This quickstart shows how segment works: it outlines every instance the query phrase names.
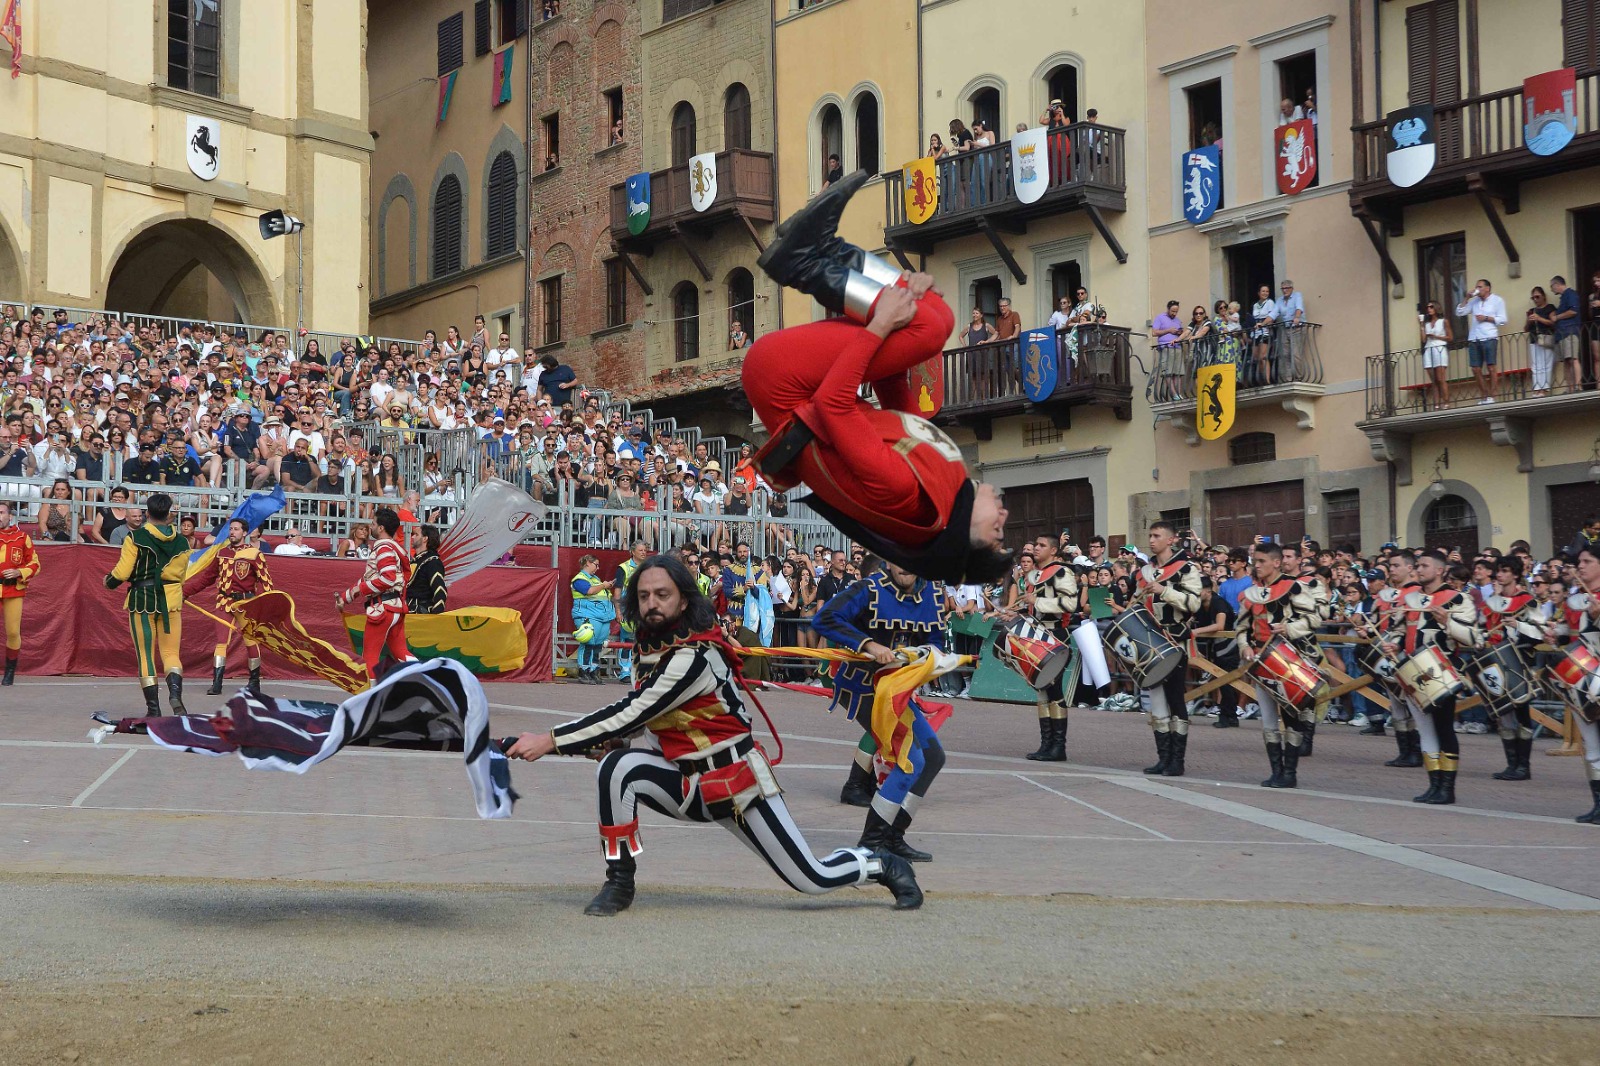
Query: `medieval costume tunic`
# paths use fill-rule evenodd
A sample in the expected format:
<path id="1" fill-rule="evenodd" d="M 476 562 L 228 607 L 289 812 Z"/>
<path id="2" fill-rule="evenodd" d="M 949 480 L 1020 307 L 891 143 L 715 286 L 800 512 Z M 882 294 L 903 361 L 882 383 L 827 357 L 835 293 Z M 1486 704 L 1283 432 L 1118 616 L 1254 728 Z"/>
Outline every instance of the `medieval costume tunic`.
<path id="1" fill-rule="evenodd" d="M 1397 683 L 1385 682 L 1384 687 L 1390 703 L 1389 723 L 1395 731 L 1398 753 L 1396 758 L 1385 762 L 1386 766 L 1402 768 L 1422 767 L 1421 744 L 1411 706 Z M 1373 639 L 1381 642 L 1391 640 L 1390 633 L 1398 634 L 1404 626 L 1402 603 L 1408 594 L 1422 590 L 1420 583 L 1410 581 L 1401 586 L 1385 589 L 1377 598 L 1377 632 Z"/>
<path id="2" fill-rule="evenodd" d="M 341 596 L 346 603 L 364 599 L 366 617 L 363 641 L 363 656 L 370 676 L 377 681 L 381 656 L 386 650 L 395 664 L 415 661 L 407 645 L 404 621 L 407 612 L 405 594 L 412 567 L 408 553 L 396 540 L 384 538 L 374 545 L 362 579 Z"/>
<path id="3" fill-rule="evenodd" d="M 1180 777 L 1184 774 L 1189 725 L 1187 702 L 1184 697 L 1188 666 L 1187 650 L 1192 621 L 1201 604 L 1201 572 L 1181 548 L 1165 563 L 1153 562 L 1140 571 L 1133 601 L 1147 610 L 1180 651 L 1178 666 L 1156 687 L 1145 691 L 1158 758 L 1154 765 L 1145 769 L 1146 773 Z M 1153 587 L 1158 584 L 1164 586 L 1158 591 Z"/>
<path id="4" fill-rule="evenodd" d="M 148 714 L 159 715 L 156 656 L 158 649 L 174 713 L 187 713 L 182 701 L 182 668 L 180 654 L 184 578 L 190 544 L 172 525 L 147 521 L 124 539 L 117 564 L 104 580 L 109 590 L 127 581 L 129 587 L 124 604 L 127 609 L 141 686 Z"/>
<path id="5" fill-rule="evenodd" d="M 1574 643 L 1582 644 L 1592 653 L 1600 654 L 1600 599 L 1586 590 L 1570 594 L 1565 606 L 1558 613 L 1559 620 L 1554 628 L 1559 641 L 1567 637 Z M 1594 803 L 1590 812 L 1577 816 L 1576 821 L 1600 825 L 1600 706 L 1594 700 L 1581 700 L 1585 711 L 1574 715 L 1583 742 L 1585 769 Z"/>
<path id="6" fill-rule="evenodd" d="M 1066 562 L 1058 559 L 1023 575 L 1021 607 L 1057 639 L 1071 646 L 1070 626 L 1079 604 L 1079 585 L 1076 573 Z M 1041 738 L 1040 748 L 1026 757 L 1036 761 L 1065 761 L 1065 738 L 1068 730 L 1068 707 L 1063 678 L 1059 676 L 1035 696 Z"/>
<path id="7" fill-rule="evenodd" d="M 1437 648 L 1454 662 L 1459 651 L 1475 649 L 1483 644 L 1477 608 L 1470 596 L 1446 585 L 1432 592 L 1420 588 L 1413 594 L 1422 598 L 1422 607 L 1416 607 L 1403 598 L 1400 603 L 1403 631 L 1400 635 L 1400 659 L 1402 668 L 1408 660 L 1429 648 Z M 1437 698 L 1429 707 L 1423 708 L 1409 695 L 1403 697 L 1417 725 L 1423 763 L 1428 772 L 1430 788 L 1414 800 L 1418 802 L 1449 804 L 1455 802 L 1455 785 L 1459 756 L 1459 742 L 1454 730 L 1457 697 L 1452 694 Z M 1443 620 L 1433 613 L 1434 608 L 1443 608 L 1447 615 Z"/>
<path id="8" fill-rule="evenodd" d="M 188 579 L 184 586 L 184 596 L 191 599 L 213 584 L 216 588 L 216 607 L 222 617 L 216 623 L 216 644 L 214 649 L 212 694 L 221 693 L 228 649 L 240 629 L 226 620 L 239 605 L 273 588 L 266 557 L 258 548 L 247 543 L 236 546 L 230 541 L 222 545 L 201 571 Z M 247 639 L 245 644 L 251 691 L 260 695 L 261 650 L 258 644 Z"/>
<path id="9" fill-rule="evenodd" d="M 600 762 L 598 776 L 600 834 L 608 866 L 626 866 L 631 898 L 633 858 L 642 852 L 638 815 L 639 803 L 676 820 L 719 823 L 758 853 L 791 888 L 814 895 L 882 877 L 885 862 L 864 848 L 842 848 L 817 858 L 788 812 L 768 762 L 751 735 L 751 723 L 737 677 L 737 655 L 716 630 L 692 635 L 685 627 L 660 639 L 640 642 L 637 659 L 641 677 L 636 688 L 617 701 L 551 730 L 556 754 L 582 754 L 646 731 L 653 747 L 612 749 Z"/>
<path id="10" fill-rule="evenodd" d="M 833 678 L 833 708 L 842 707 L 864 730 L 841 801 L 855 802 L 847 796 L 863 795 L 877 815 L 891 828 L 892 845 L 899 842 L 944 762 L 943 749 L 917 698 L 909 702 L 913 717 L 909 770 L 902 769 L 890 752 L 880 752 L 871 727 L 875 677 L 883 667 L 871 662 L 841 662 Z M 890 648 L 929 645 L 945 650 L 947 635 L 942 596 L 933 583 L 919 578 L 910 591 L 901 590 L 884 570 L 880 570 L 842 590 L 819 610 L 812 623 L 816 632 L 838 646 L 860 653 L 871 642 Z M 890 767 L 874 798 L 874 754 Z M 909 858 L 903 849 L 895 852 Z"/>
<path id="11" fill-rule="evenodd" d="M 437 553 L 425 550 L 415 557 L 413 571 L 407 587 L 406 599 L 408 614 L 436 614 L 445 612 L 448 599 L 448 592 L 443 563 Z"/>
<path id="12" fill-rule="evenodd" d="M 37 577 L 41 567 L 40 560 L 29 535 L 14 524 L 0 527 L 0 573 L 10 570 L 18 570 L 17 575 L 9 578 L 0 578 L 0 610 L 3 614 L 6 652 L 3 677 L 0 682 L 7 687 L 13 684 L 22 645 L 21 622 L 23 604 L 28 582 Z"/>
<path id="13" fill-rule="evenodd" d="M 1253 585 L 1242 594 L 1236 629 L 1242 653 L 1251 652 L 1258 656 L 1275 635 L 1272 626 L 1283 625 L 1283 635 L 1289 643 L 1297 646 L 1312 638 L 1320 618 L 1320 611 L 1314 591 L 1295 579 L 1281 576 L 1269 585 Z M 1308 714 L 1314 714 L 1314 709 L 1303 710 L 1280 700 L 1267 686 L 1258 681 L 1254 685 L 1272 777 L 1262 783 L 1265 787 L 1288 788 L 1297 787 L 1297 768 L 1302 737 L 1301 726 Z"/>
<path id="14" fill-rule="evenodd" d="M 1538 603 L 1530 593 L 1518 588 L 1511 596 L 1490 595 L 1481 601 L 1484 648 L 1493 652 L 1509 645 L 1516 650 L 1518 659 L 1524 671 L 1531 671 L 1536 645 L 1542 642 L 1543 636 L 1537 613 Z M 1531 758 L 1533 731 L 1531 700 L 1514 706 L 1514 714 L 1499 714 L 1498 730 L 1507 760 L 1507 769 L 1491 776 L 1498 780 L 1528 780 L 1531 776 Z M 1495 678 L 1480 668 L 1473 672 L 1480 688 L 1486 683 L 1494 684 Z"/>

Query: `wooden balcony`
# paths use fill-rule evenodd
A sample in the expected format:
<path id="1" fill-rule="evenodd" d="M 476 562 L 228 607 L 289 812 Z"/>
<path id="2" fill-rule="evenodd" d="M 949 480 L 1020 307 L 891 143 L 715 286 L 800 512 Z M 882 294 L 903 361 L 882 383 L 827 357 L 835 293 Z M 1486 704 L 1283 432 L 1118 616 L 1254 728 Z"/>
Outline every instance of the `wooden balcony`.
<path id="1" fill-rule="evenodd" d="M 1102 211 L 1126 211 L 1125 130 L 1100 125 L 1080 123 L 1051 129 L 1048 134 L 1049 184 L 1041 199 L 1028 205 L 1017 199 L 1012 182 L 1010 141 L 943 159 L 939 163 L 939 199 L 934 215 L 919 225 L 907 221 L 902 169 L 885 174 L 886 214 L 886 243 L 896 251 L 927 255 L 939 242 L 982 232 L 994 243 L 1020 283 L 1026 280 L 999 233 L 1025 234 L 1028 220 L 1083 210 L 1121 263 L 1128 257 L 1106 223 Z"/>
<path id="2" fill-rule="evenodd" d="M 705 212 L 695 212 L 690 201 L 689 168 L 687 164 L 651 173 L 651 221 L 638 237 L 628 231 L 627 193 L 624 183 L 610 187 L 610 230 L 613 241 L 620 249 L 648 254 L 657 243 L 691 234 L 700 238 L 720 224 L 744 225 L 759 248 L 761 244 L 754 225 L 773 222 L 775 193 L 773 157 L 770 153 L 736 149 L 716 154 L 718 189 L 715 200 Z"/>
<path id="3" fill-rule="evenodd" d="M 1072 354 L 1072 327 L 1057 332 L 1060 373 L 1056 388 L 1046 400 L 1034 404 L 1023 391 L 1024 364 L 1018 339 L 950 349 L 944 352 L 945 402 L 935 421 L 949 425 L 959 424 L 972 427 L 980 440 L 989 440 L 994 418 L 1031 412 L 1043 413 L 1064 429 L 1069 427 L 1073 407 L 1092 405 L 1110 407 L 1120 421 L 1132 419 L 1132 387 L 1129 366 L 1133 335 L 1126 328 L 1111 326 L 1077 326 L 1076 358 Z"/>
<path id="4" fill-rule="evenodd" d="M 1296 325 L 1278 325 L 1271 329 L 1262 358 L 1258 356 L 1258 345 L 1247 332 L 1224 338 L 1216 334 L 1150 348 L 1150 369 L 1146 383 L 1146 396 L 1156 417 L 1168 419 L 1185 433 L 1189 445 L 1201 444 L 1196 425 L 1196 370 L 1207 366 L 1229 364 L 1237 367 L 1235 409 L 1277 405 L 1296 417 L 1300 429 L 1315 429 L 1315 401 L 1326 392 L 1318 343 L 1319 324 L 1307 322 Z"/>

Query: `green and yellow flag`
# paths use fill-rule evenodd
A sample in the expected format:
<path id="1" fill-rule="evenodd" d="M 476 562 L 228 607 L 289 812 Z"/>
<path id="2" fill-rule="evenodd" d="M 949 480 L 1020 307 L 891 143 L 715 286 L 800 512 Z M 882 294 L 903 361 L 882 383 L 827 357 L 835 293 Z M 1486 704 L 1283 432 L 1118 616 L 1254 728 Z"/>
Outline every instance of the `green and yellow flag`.
<path id="1" fill-rule="evenodd" d="M 516 672 L 524 666 L 528 652 L 527 635 L 519 610 L 494 607 L 469 607 L 436 614 L 407 614 L 405 621 L 407 643 L 412 653 L 421 660 L 443 657 L 460 663 L 476 675 Z M 356 655 L 363 656 L 364 614 L 345 614 L 343 620 Z"/>

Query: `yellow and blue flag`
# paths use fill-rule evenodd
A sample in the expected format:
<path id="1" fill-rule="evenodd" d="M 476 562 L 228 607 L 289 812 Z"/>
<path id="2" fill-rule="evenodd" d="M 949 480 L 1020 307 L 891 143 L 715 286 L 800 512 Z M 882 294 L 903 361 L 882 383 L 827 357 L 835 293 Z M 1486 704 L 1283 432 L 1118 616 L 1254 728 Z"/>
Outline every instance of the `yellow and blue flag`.
<path id="1" fill-rule="evenodd" d="M 253 532 L 287 505 L 284 490 L 280 484 L 270 493 L 253 493 L 238 505 L 233 513 L 216 527 L 212 534 L 213 544 L 191 551 L 186 569 L 186 580 L 203 570 L 226 541 L 228 525 L 237 518 L 245 522 L 247 534 Z"/>

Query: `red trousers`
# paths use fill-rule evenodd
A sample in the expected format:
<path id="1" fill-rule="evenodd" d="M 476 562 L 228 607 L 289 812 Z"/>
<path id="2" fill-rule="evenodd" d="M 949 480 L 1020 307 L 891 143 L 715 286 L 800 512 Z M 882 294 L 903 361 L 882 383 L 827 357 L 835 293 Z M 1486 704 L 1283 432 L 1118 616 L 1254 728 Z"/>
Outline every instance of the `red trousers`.
<path id="1" fill-rule="evenodd" d="M 405 611 L 384 610 L 377 618 L 367 613 L 363 639 L 363 658 L 370 677 L 375 681 L 379 678 L 378 667 L 382 653 L 387 650 L 390 658 L 399 663 L 416 661 L 414 656 L 410 653 L 405 632 Z"/>
<path id="2" fill-rule="evenodd" d="M 837 318 L 790 327 L 763 337 L 750 349 L 744 364 L 743 385 L 754 409 L 770 433 L 775 431 L 796 409 L 821 399 L 819 393 L 839 354 L 869 335 L 864 327 L 849 319 Z M 918 410 L 907 376 L 909 370 L 942 351 L 954 328 L 954 316 L 940 296 L 929 292 L 918 303 L 914 320 L 879 343 L 859 379 L 849 387 L 851 400 L 859 384 L 870 383 L 884 408 L 912 413 Z"/>

